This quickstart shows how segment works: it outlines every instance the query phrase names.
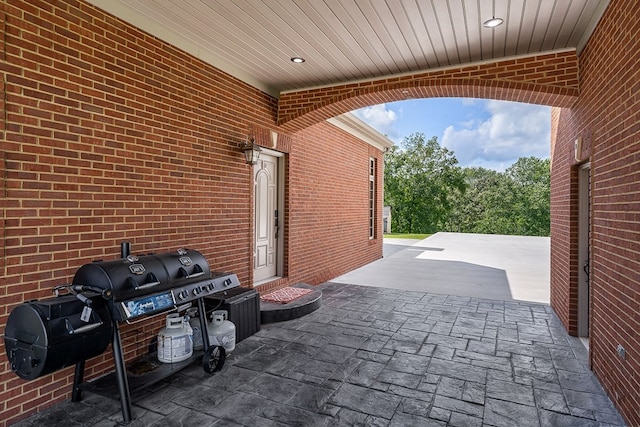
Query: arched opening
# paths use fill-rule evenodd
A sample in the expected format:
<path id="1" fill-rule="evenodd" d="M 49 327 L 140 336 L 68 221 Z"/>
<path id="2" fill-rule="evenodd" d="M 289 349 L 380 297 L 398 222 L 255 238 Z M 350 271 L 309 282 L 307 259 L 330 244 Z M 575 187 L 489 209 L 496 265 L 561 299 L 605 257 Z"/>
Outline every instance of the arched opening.
<path id="1" fill-rule="evenodd" d="M 578 97 L 578 59 L 574 50 L 543 55 L 537 55 L 464 67 L 458 67 L 399 77 L 282 93 L 278 103 L 278 124 L 289 131 L 294 132 L 343 113 L 371 105 L 415 98 L 444 97 L 461 97 L 502 100 L 560 107 L 569 107 L 575 103 Z"/>
<path id="2" fill-rule="evenodd" d="M 486 197 L 488 201 L 515 204 L 497 209 L 488 214 L 483 228 L 457 228 L 448 222 L 433 230 L 402 230 L 406 232 L 440 232 L 439 236 L 433 236 L 422 242 L 394 242 L 403 252 L 386 259 L 379 262 L 368 271 L 364 268 L 338 279 L 346 283 L 370 284 L 454 295 L 528 301 L 550 304 L 549 261 L 549 166 L 551 119 L 550 108 L 540 106 L 464 98 L 432 98 L 391 103 L 360 110 L 355 113 L 375 127 L 378 116 L 378 130 L 398 143 L 413 132 L 425 132 L 423 143 L 433 135 L 442 148 L 450 151 L 456 161 L 455 167 L 463 171 L 477 169 L 476 177 L 484 171 L 491 172 L 491 178 L 504 177 L 504 188 Z M 532 195 L 527 194 L 539 175 L 525 173 L 527 167 L 533 167 L 531 155 L 546 168 L 546 175 L 540 177 L 546 199 L 545 232 L 522 231 L 523 215 L 514 215 L 519 210 L 526 214 L 533 213 Z M 398 120 L 401 110 L 417 108 L 422 112 L 407 120 L 413 124 L 402 123 L 395 128 L 389 123 Z M 453 116 L 435 132 L 423 124 L 434 116 L 447 115 Z M 522 136 L 533 129 L 539 132 L 531 138 L 540 139 L 537 149 Z M 395 206 L 390 206 L 394 223 L 406 212 L 398 212 Z M 511 150 L 516 153 L 508 159 L 506 140 L 512 143 Z M 502 221 L 514 224 L 511 228 L 497 228 Z M 499 127 L 510 127 L 504 135 L 496 134 Z M 385 155 L 385 170 L 389 171 L 386 163 L 395 153 Z M 490 148 L 490 137 L 495 137 L 497 146 Z M 379 269 L 384 263 L 392 271 L 384 272 Z M 406 185 L 410 188 L 416 182 L 423 182 L 422 177 Z M 384 190 L 386 200 L 393 190 L 389 188 Z M 467 215 L 474 218 L 484 213 L 480 211 Z M 499 218 L 500 212 L 513 214 L 509 217 Z M 479 115 L 485 107 L 482 117 L 470 117 L 468 113 Z M 457 163 L 458 155 L 465 158 L 464 162 Z M 422 208 L 424 198 L 415 203 Z M 450 216 L 455 218 L 458 214 L 451 209 Z M 451 232 L 456 232 L 461 235 L 454 239 Z M 474 204 L 473 199 L 464 199 L 466 203 Z M 463 104 L 467 104 L 469 111 L 463 111 Z M 398 176 L 406 176 L 406 171 L 401 171 Z M 479 183 L 468 182 L 471 188 Z M 409 271 L 406 263 L 413 263 Z M 463 118 L 472 123 L 461 123 Z M 526 146 L 530 149 L 515 150 Z M 489 156 L 477 156 L 483 152 Z M 493 185 L 502 185 L 496 180 Z"/>

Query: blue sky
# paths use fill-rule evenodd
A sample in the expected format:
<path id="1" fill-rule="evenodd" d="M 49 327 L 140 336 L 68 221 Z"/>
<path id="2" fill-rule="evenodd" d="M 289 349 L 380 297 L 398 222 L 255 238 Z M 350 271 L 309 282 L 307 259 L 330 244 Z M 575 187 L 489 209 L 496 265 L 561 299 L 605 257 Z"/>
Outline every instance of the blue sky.
<path id="1" fill-rule="evenodd" d="M 440 145 L 452 150 L 462 167 L 477 166 L 503 171 L 521 157 L 535 156 L 541 158 L 548 158 L 550 147 L 550 107 L 501 101 L 460 98 L 430 98 L 428 99 L 415 99 L 367 107 L 354 112 L 358 117 L 397 144 L 412 133 L 421 132 L 427 139 L 436 136 Z"/>

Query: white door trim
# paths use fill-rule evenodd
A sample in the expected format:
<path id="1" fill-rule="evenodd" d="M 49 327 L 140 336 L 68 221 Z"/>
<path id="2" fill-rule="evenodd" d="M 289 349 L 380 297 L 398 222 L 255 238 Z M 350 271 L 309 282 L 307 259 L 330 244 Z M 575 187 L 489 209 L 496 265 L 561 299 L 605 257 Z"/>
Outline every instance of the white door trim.
<path id="1" fill-rule="evenodd" d="M 276 184 L 274 207 L 278 211 L 277 224 L 277 238 L 275 242 L 275 257 L 276 261 L 275 268 L 275 274 L 268 277 L 264 277 L 255 274 L 255 257 L 253 262 L 254 276 L 254 281 L 253 285 L 256 286 L 276 279 L 282 276 L 284 264 L 283 258 L 284 248 L 284 186 L 285 182 L 284 175 L 284 165 L 285 153 L 279 152 L 262 147 L 261 155 L 271 156 L 275 158 L 277 174 L 275 178 L 275 186 Z M 256 256 L 255 252 L 256 240 L 256 230 L 255 230 L 257 206 L 256 205 L 259 201 L 257 196 L 254 192 L 253 220 L 254 228 L 254 256 Z M 256 166 L 254 166 L 252 173 L 255 181 L 256 171 Z"/>

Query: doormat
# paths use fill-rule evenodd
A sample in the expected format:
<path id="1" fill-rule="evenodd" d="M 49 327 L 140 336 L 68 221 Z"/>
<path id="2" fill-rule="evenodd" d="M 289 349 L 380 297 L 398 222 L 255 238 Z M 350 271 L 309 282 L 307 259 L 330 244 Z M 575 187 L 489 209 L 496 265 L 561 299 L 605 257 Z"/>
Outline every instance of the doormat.
<path id="1" fill-rule="evenodd" d="M 296 288 L 290 287 L 286 287 L 270 293 L 260 296 L 261 301 L 285 304 L 290 302 L 312 292 L 312 289 Z"/>

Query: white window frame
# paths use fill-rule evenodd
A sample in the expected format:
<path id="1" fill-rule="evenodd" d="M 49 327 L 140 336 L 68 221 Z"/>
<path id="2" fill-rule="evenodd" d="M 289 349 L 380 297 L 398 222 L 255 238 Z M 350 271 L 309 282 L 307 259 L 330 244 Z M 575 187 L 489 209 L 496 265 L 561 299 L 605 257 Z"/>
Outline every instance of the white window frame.
<path id="1" fill-rule="evenodd" d="M 375 157 L 370 157 L 368 165 L 369 173 L 368 194 L 369 192 L 368 203 L 368 209 L 369 231 L 369 239 L 371 240 L 376 238 L 376 169 L 377 163 Z"/>

